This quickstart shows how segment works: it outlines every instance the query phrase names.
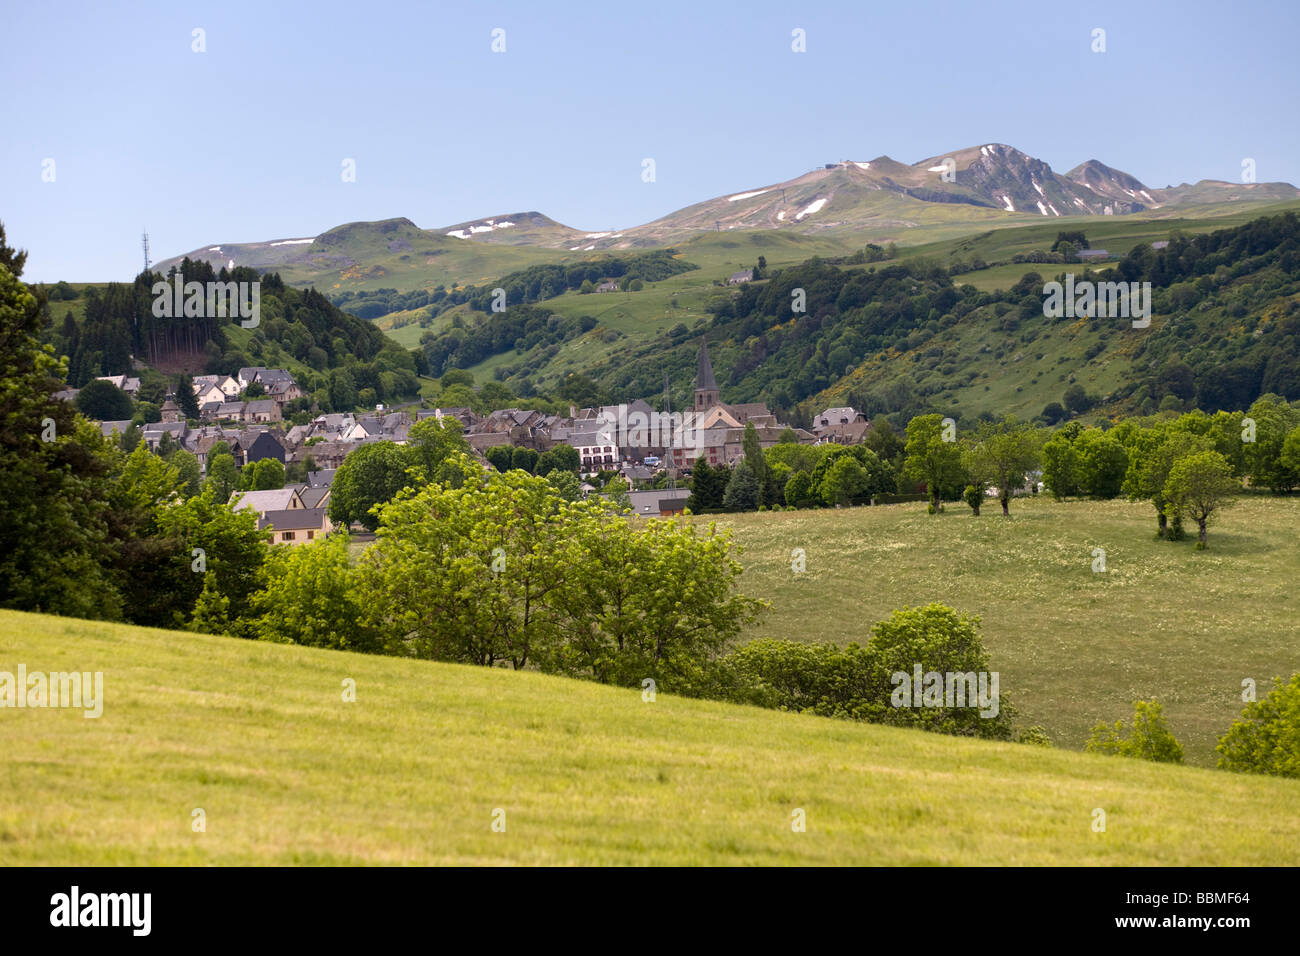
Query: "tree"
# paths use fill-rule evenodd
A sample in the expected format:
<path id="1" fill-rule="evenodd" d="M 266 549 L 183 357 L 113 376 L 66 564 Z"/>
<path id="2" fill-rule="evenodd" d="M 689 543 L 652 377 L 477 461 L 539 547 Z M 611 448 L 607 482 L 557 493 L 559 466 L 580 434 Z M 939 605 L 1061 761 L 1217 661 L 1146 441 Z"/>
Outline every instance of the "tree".
<path id="1" fill-rule="evenodd" d="M 974 516 L 979 517 L 984 496 L 984 492 L 982 488 L 976 485 L 971 484 L 966 486 L 963 492 L 963 499 L 971 508 Z"/>
<path id="2" fill-rule="evenodd" d="M 736 592 L 741 567 L 733 557 L 730 537 L 689 523 L 656 519 L 634 526 L 624 521 L 611 527 L 608 518 L 588 518 L 567 535 L 561 558 L 568 571 L 554 597 L 564 637 L 556 652 L 538 660 L 542 670 L 638 688 L 649 677 L 663 690 L 689 692 L 700 685 L 705 669 L 757 614 L 763 604 Z"/>
<path id="3" fill-rule="evenodd" d="M 908 477 L 925 482 L 930 499 L 930 508 L 934 512 L 941 510 L 941 496 L 943 491 L 961 482 L 965 475 L 962 466 L 960 449 L 955 441 L 945 441 L 943 437 L 945 429 L 941 415 L 936 414 L 916 416 L 908 423 L 906 434 L 904 471 Z"/>
<path id="4" fill-rule="evenodd" d="M 0 607 L 101 619 L 121 618 L 121 598 L 104 570 L 112 561 L 112 546 L 103 502 L 114 455 L 97 428 L 76 416 L 72 405 L 53 399 L 52 393 L 63 387 L 67 366 L 40 344 L 41 312 L 38 299 L 18 279 L 27 255 L 8 246 L 0 224 L 0 393 L 0 485 L 3 489 L 3 505 L 0 509 Z"/>
<path id="5" fill-rule="evenodd" d="M 272 548 L 260 574 L 261 588 L 251 595 L 249 604 L 250 624 L 253 635 L 263 640 L 342 650 L 380 651 L 378 635 L 365 625 L 364 600 L 354 586 L 346 536 L 333 536 L 301 545 Z"/>
<path id="6" fill-rule="evenodd" d="M 581 485 L 576 475 L 571 471 L 563 469 L 553 469 L 545 476 L 547 480 L 553 487 L 558 495 L 566 501 L 576 501 L 581 499 L 582 495 Z"/>
<path id="7" fill-rule="evenodd" d="M 1288 466 L 1282 458 L 1287 436 L 1300 425 L 1300 409 L 1294 408 L 1278 395 L 1268 394 L 1259 397 L 1246 413 L 1255 424 L 1254 442 L 1246 442 L 1245 461 L 1253 486 L 1267 486 L 1275 493 L 1285 493 L 1300 484 L 1300 471 Z"/>
<path id="8" fill-rule="evenodd" d="M 285 466 L 275 458 L 266 458 L 247 464 L 243 470 L 242 480 L 243 490 L 255 491 L 260 490 L 271 490 L 283 488 L 285 483 Z"/>
<path id="9" fill-rule="evenodd" d="M 903 452 L 905 447 L 904 443 L 886 418 L 878 418 L 873 422 L 865 438 L 865 443 L 882 461 L 895 462 Z"/>
<path id="10" fill-rule="evenodd" d="M 882 712 L 882 722 L 959 735 L 1010 740 L 1015 709 L 1005 698 L 1000 697 L 979 632 L 980 619 L 936 602 L 919 608 L 904 607 L 874 626 L 868 648 L 873 652 L 876 684 L 887 691 L 893 685 L 889 706 Z M 909 686 L 918 664 L 923 673 L 967 675 L 967 707 L 950 706 L 945 694 L 936 702 L 925 704 L 925 687 Z M 987 675 L 985 686 L 991 697 L 988 708 L 972 706 L 980 674 Z M 902 699 L 904 686 L 895 676 L 907 675 L 911 699 L 909 707 Z"/>
<path id="11" fill-rule="evenodd" d="M 1073 444 L 1076 457 L 1078 486 L 1080 492 L 1094 499 L 1110 499 L 1120 495 L 1128 465 L 1128 454 L 1124 447 L 1114 436 L 1095 428 L 1089 428 L 1080 433 Z"/>
<path id="12" fill-rule="evenodd" d="M 1014 492 L 1025 485 L 1028 472 L 1037 468 L 1040 458 L 1038 435 L 1035 429 L 1019 422 L 1012 416 L 999 423 L 981 423 L 965 454 L 965 466 L 977 485 L 986 484 L 997 488 L 1003 515 L 1009 517 L 1009 503 Z"/>
<path id="13" fill-rule="evenodd" d="M 1150 500 L 1157 511 L 1158 518 L 1157 537 L 1182 540 L 1181 516 L 1176 517 L 1174 527 L 1170 530 L 1165 489 L 1173 464 L 1179 459 L 1198 451 L 1207 450 L 1207 440 L 1181 429 L 1172 428 L 1163 423 L 1140 430 L 1134 437 L 1129 460 L 1129 466 L 1122 489 L 1130 500 Z"/>
<path id="14" fill-rule="evenodd" d="M 463 434 L 463 428 L 460 421 L 450 416 L 439 418 L 430 416 L 418 421 L 409 429 L 406 452 L 411 469 L 423 482 L 444 480 L 443 465 L 454 456 L 470 454 L 471 449 Z"/>
<path id="15" fill-rule="evenodd" d="M 728 511 L 747 511 L 756 510 L 759 504 L 759 483 L 746 459 L 742 458 L 732 469 L 723 498 L 723 508 Z"/>
<path id="16" fill-rule="evenodd" d="M 697 458 L 691 469 L 691 494 L 688 499 L 686 507 L 696 514 L 722 509 L 730 472 L 725 465 L 713 468 L 703 456 Z"/>
<path id="17" fill-rule="evenodd" d="M 1077 425 L 1072 423 L 1073 427 L 1069 426 L 1060 429 L 1054 433 L 1042 447 L 1042 466 L 1044 483 L 1051 491 L 1056 500 L 1061 501 L 1070 496 L 1079 494 L 1078 459 L 1073 440 L 1080 430 Z"/>
<path id="18" fill-rule="evenodd" d="M 87 418 L 100 421 L 115 421 L 131 419 L 134 413 L 134 405 L 127 394 L 111 382 L 99 379 L 95 379 L 84 386 L 79 392 L 76 398 L 77 407 Z"/>
<path id="19" fill-rule="evenodd" d="M 1240 481 L 1233 477 L 1230 464 L 1217 452 L 1201 451 L 1179 459 L 1171 467 L 1164 491 L 1167 513 L 1171 519 L 1186 515 L 1196 521 L 1198 528 L 1198 549 L 1206 548 L 1207 524 L 1212 515 L 1222 508 L 1233 504 L 1240 489 Z"/>
<path id="20" fill-rule="evenodd" d="M 390 653 L 491 666 L 501 660 L 522 669 L 538 654 L 551 655 L 550 645 L 559 639 L 559 626 L 546 600 L 573 570 L 560 557 L 568 535 L 577 533 L 578 516 L 591 514 L 595 504 L 563 502 L 548 481 L 513 470 L 454 487 L 430 484 L 382 509 L 376 542 L 364 552 L 358 567 L 359 590 L 366 595 L 366 617 Z"/>
<path id="21" fill-rule="evenodd" d="M 1093 404 L 1082 385 L 1076 384 L 1069 387 L 1065 392 L 1062 400 L 1065 408 L 1073 415 L 1077 415 L 1087 411 Z"/>
<path id="22" fill-rule="evenodd" d="M 1220 754 L 1218 768 L 1242 772 L 1260 773 L 1283 777 L 1300 778 L 1300 672 L 1295 672 L 1287 683 L 1276 677 L 1274 689 L 1263 699 L 1248 703 L 1226 734 L 1219 739 L 1216 750 Z"/>
<path id="23" fill-rule="evenodd" d="M 549 451 L 554 455 L 559 467 L 576 475 L 580 468 L 581 462 L 578 450 L 569 444 L 561 442 L 556 445 Z"/>
<path id="24" fill-rule="evenodd" d="M 491 465 L 499 472 L 504 472 L 510 470 L 512 463 L 512 448 L 508 445 L 500 445 L 488 448 L 484 455 Z"/>
<path id="25" fill-rule="evenodd" d="M 1182 764 L 1183 760 L 1183 749 L 1169 729 L 1158 701 L 1135 701 L 1131 729 L 1121 719 L 1112 726 L 1100 722 L 1094 728 L 1084 749 L 1089 752 L 1143 759 L 1151 761 Z"/>
<path id="26" fill-rule="evenodd" d="M 178 482 L 181 495 L 186 498 L 199 494 L 201 489 L 201 470 L 196 455 L 184 449 L 178 449 L 171 458 L 171 463 L 177 470 Z"/>
<path id="27" fill-rule="evenodd" d="M 363 445 L 347 454 L 338 470 L 331 486 L 330 502 L 328 510 L 331 520 L 346 525 L 357 522 L 369 531 L 375 531 L 379 523 L 379 517 L 372 509 L 390 502 L 399 491 L 411 484 L 407 474 L 408 460 L 403 448 L 388 440 Z"/>
<path id="28" fill-rule="evenodd" d="M 209 492 L 215 501 L 220 504 L 225 504 L 240 486 L 240 474 L 233 456 L 227 452 L 214 455 L 209 452 L 205 491 Z"/>
<path id="29" fill-rule="evenodd" d="M 538 477 L 545 477 L 558 468 L 558 463 L 556 457 L 549 450 L 541 453 L 537 460 L 534 472 Z"/>
<path id="30" fill-rule="evenodd" d="M 512 468 L 533 474 L 540 456 L 536 450 L 524 447 L 514 447 L 512 454 Z"/>
<path id="31" fill-rule="evenodd" d="M 264 385 L 258 381 L 253 381 L 244 389 L 244 397 L 247 399 L 255 399 L 263 397 L 266 393 Z"/>
<path id="32" fill-rule="evenodd" d="M 237 511 L 215 499 L 206 488 L 202 494 L 158 511 L 157 518 L 160 534 L 178 542 L 177 558 L 168 562 L 160 584 L 175 601 L 177 625 L 187 620 L 191 629 L 242 636 L 238 623 L 249 616 L 249 597 L 261 585 L 259 576 L 267 553 L 267 532 L 258 530 L 258 516 L 250 510 Z"/>
<path id="33" fill-rule="evenodd" d="M 1279 458 L 1281 465 L 1300 476 L 1300 426 L 1298 426 L 1288 434 L 1285 440 Z"/>
<path id="34" fill-rule="evenodd" d="M 868 481 L 867 472 L 852 454 L 839 457 L 825 474 L 818 489 L 821 497 L 828 505 L 847 505 L 866 492 Z"/>
<path id="35" fill-rule="evenodd" d="M 1065 408 L 1060 403 L 1052 402 L 1046 405 L 1041 414 L 1043 420 L 1048 426 L 1055 425 L 1067 417 Z"/>
<path id="36" fill-rule="evenodd" d="M 614 475 L 605 486 L 605 495 L 612 503 L 618 513 L 628 513 L 632 508 L 627 480 L 622 475 Z"/>
<path id="37" fill-rule="evenodd" d="M 785 500 L 787 505 L 800 509 L 814 507 L 820 503 L 820 495 L 814 491 L 810 473 L 802 471 L 795 471 L 790 475 L 785 488 Z"/>
<path id="38" fill-rule="evenodd" d="M 177 403 L 184 417 L 189 420 L 198 420 L 201 413 L 194 390 L 191 375 L 181 375 L 177 381 L 176 390 Z"/>

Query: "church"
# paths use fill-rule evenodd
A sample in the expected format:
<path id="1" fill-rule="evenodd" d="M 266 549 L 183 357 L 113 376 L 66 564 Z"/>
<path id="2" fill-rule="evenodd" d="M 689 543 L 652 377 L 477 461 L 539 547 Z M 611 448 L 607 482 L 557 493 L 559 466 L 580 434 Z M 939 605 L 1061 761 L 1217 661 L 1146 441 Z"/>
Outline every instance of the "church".
<path id="1" fill-rule="evenodd" d="M 753 423 L 762 448 L 776 445 L 785 427 L 764 403 L 723 403 L 711 360 L 707 340 L 702 340 L 698 357 L 693 409 L 683 413 L 681 425 L 674 434 L 673 446 L 669 452 L 669 462 L 674 469 L 689 468 L 697 459 L 704 458 L 711 466 L 728 465 L 743 456 L 742 440 L 746 424 Z M 812 434 L 801 429 L 794 429 L 801 443 L 812 443 L 817 439 Z"/>

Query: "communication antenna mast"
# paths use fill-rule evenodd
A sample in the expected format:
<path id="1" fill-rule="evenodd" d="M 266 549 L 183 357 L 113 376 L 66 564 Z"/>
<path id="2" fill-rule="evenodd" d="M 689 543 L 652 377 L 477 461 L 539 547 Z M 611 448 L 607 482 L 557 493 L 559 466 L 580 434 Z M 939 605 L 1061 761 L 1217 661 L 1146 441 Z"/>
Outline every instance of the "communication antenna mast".
<path id="1" fill-rule="evenodd" d="M 676 469 L 673 454 L 673 423 L 671 417 L 671 402 L 669 382 L 669 375 L 665 372 L 664 397 L 664 406 L 665 420 L 668 430 L 667 457 L 668 461 L 667 474 L 667 489 L 676 489 Z"/>
<path id="2" fill-rule="evenodd" d="M 146 273 L 149 271 L 151 264 L 149 248 L 149 241 L 147 229 L 142 234 L 142 241 L 144 261 L 144 270 Z"/>

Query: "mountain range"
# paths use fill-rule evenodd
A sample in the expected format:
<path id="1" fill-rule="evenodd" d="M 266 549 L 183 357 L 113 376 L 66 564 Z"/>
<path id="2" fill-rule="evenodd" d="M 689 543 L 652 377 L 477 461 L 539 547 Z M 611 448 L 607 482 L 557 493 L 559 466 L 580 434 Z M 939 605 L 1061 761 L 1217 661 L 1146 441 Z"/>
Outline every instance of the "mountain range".
<path id="1" fill-rule="evenodd" d="M 1181 215 L 1192 207 L 1223 203 L 1276 202 L 1300 198 L 1300 190 L 1288 183 L 1233 183 L 1214 179 L 1158 189 L 1094 159 L 1058 174 L 1045 162 L 1006 144 L 990 143 L 932 156 L 910 165 L 882 156 L 871 160 L 828 163 L 784 182 L 747 188 L 682 208 L 651 222 L 617 231 L 584 231 L 560 223 L 537 211 L 509 213 L 426 230 L 403 218 L 337 227 L 317 236 L 207 245 L 184 254 L 191 259 L 269 269 L 338 270 L 346 278 L 351 267 L 365 268 L 366 259 L 354 241 L 358 226 L 373 226 L 392 254 L 407 250 L 424 254 L 430 267 L 456 243 L 584 252 L 668 245 L 709 231 L 766 230 L 807 235 L 855 233 L 872 240 L 895 240 L 919 226 L 964 222 L 995 224 L 1056 218 L 1134 214 Z M 182 261 L 179 255 L 156 264 L 163 271 Z"/>

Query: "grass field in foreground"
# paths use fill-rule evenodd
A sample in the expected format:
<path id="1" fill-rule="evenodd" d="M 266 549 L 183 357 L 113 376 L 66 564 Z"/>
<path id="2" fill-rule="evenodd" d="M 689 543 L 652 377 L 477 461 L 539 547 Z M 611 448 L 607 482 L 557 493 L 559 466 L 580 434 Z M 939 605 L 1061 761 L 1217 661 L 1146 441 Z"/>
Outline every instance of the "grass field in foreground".
<path id="1" fill-rule="evenodd" d="M 1190 763 L 1214 766 L 1214 744 L 1242 710 L 1242 679 L 1254 678 L 1261 698 L 1277 677 L 1300 669 L 1300 499 L 1250 494 L 1211 523 L 1208 550 L 1194 551 L 1194 536 L 1179 544 L 1155 540 L 1155 511 L 1148 503 L 1072 501 L 1060 504 L 1044 497 L 1015 499 L 1010 519 L 1002 519 L 997 502 L 988 502 L 977 519 L 963 503 L 949 503 L 942 515 L 929 516 L 921 503 L 834 510 L 707 516 L 692 519 L 732 529 L 743 549 L 741 590 L 772 602 L 752 636 L 865 643 L 872 625 L 897 608 L 937 601 L 982 618 L 983 640 L 1000 675 L 1000 691 L 1022 710 L 1022 723 L 1044 725 L 1058 747 L 1081 748 L 1095 723 L 1131 717 L 1133 700 L 1157 698 Z M 797 547 L 806 551 L 806 572 L 794 573 L 790 553 Z M 1093 573 L 1094 548 L 1105 549 L 1106 573 Z"/>
<path id="2" fill-rule="evenodd" d="M 0 671 L 103 670 L 106 702 L 98 720 L 70 710 L 0 709 L 0 865 L 385 863 L 540 864 L 1300 864 L 1300 782 L 987 742 L 677 698 L 643 702 L 639 691 L 516 672 L 374 657 L 0 611 Z M 340 699 L 345 677 L 356 681 L 356 703 Z M 190 829 L 193 809 L 206 812 L 206 833 Z M 806 811 L 807 832 L 791 831 L 795 808 Z M 495 809 L 505 810 L 506 832 L 490 830 Z M 1097 807 L 1106 812 L 1106 832 L 1091 829 Z"/>

